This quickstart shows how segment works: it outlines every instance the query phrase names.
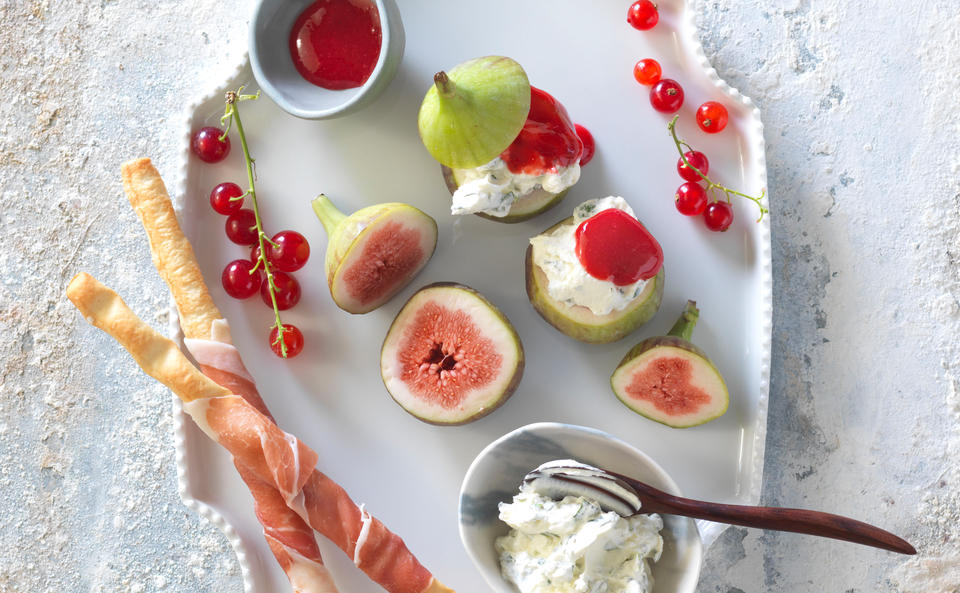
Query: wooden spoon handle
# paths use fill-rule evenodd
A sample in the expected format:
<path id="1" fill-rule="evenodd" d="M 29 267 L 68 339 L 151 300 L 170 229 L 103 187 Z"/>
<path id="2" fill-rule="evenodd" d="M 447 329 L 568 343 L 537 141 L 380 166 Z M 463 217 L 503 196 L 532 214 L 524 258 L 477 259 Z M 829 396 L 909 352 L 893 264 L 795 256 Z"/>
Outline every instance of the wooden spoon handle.
<path id="1" fill-rule="evenodd" d="M 875 547 L 904 554 L 916 554 L 914 547 L 904 540 L 891 533 L 866 523 L 849 518 L 824 512 L 799 509 L 734 505 L 706 502 L 674 496 L 643 483 L 627 478 L 640 495 L 643 511 L 672 514 L 742 526 L 807 534 L 831 538 Z"/>

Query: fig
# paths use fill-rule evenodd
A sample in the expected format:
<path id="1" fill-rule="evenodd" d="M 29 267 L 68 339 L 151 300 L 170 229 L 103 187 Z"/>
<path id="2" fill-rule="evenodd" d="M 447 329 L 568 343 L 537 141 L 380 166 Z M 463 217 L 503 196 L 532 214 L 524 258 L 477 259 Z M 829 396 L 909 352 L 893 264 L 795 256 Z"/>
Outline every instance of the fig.
<path id="1" fill-rule="evenodd" d="M 524 352 L 519 336 L 505 315 L 475 290 L 456 283 L 435 283 L 422 288 L 411 297 L 398 314 L 386 335 L 381 352 L 381 376 L 390 395 L 407 412 L 425 422 L 441 425 L 463 424 L 483 417 L 506 401 L 518 385 L 524 368 Z"/>
<path id="2" fill-rule="evenodd" d="M 528 245 L 525 261 L 527 295 L 532 305 L 544 320 L 569 337 L 588 343 L 608 343 L 622 339 L 651 319 L 659 308 L 664 290 L 664 266 L 660 268 L 655 277 L 646 282 L 643 289 L 625 308 L 600 315 L 583 306 L 567 304 L 552 297 L 548 290 L 549 280 L 541 268 L 534 263 L 533 245 Z M 564 225 L 574 226 L 575 217 L 569 217 L 546 230 L 541 234 L 552 234 Z"/>
<path id="3" fill-rule="evenodd" d="M 618 398 L 630 409 L 650 419 L 675 428 L 684 428 L 702 424 L 724 415 L 729 403 L 728 391 L 721 374 L 703 351 L 689 341 L 699 316 L 695 301 L 688 301 L 679 319 L 667 335 L 649 338 L 633 347 L 625 356 L 611 376 L 611 387 Z"/>
<path id="4" fill-rule="evenodd" d="M 499 56 L 487 56 L 463 62 L 447 72 L 438 72 L 420 107 L 418 125 L 421 139 L 428 152 L 440 163 L 454 169 L 474 168 L 491 161 L 507 148 L 519 134 L 530 110 L 531 92 L 527 75 L 519 64 L 510 58 Z"/>
<path id="5" fill-rule="evenodd" d="M 341 309 L 356 314 L 367 313 L 381 306 L 407 285 L 423 268 L 434 252 L 437 240 L 437 225 L 434 219 L 417 208 L 404 203 L 384 203 L 363 208 L 348 216 L 339 211 L 326 196 L 322 194 L 312 201 L 313 208 L 328 234 L 328 243 L 325 260 L 326 277 L 332 298 Z"/>
<path id="6" fill-rule="evenodd" d="M 511 207 L 508 215 L 501 217 L 482 212 L 475 213 L 476 215 L 486 219 L 504 223 L 518 223 L 529 219 L 542 213 L 560 203 L 570 189 L 565 190 L 559 193 L 551 193 L 540 187 L 518 199 Z M 462 180 L 458 174 L 458 170 L 445 166 L 441 166 L 443 177 L 448 189 L 452 195 L 460 185 Z"/>

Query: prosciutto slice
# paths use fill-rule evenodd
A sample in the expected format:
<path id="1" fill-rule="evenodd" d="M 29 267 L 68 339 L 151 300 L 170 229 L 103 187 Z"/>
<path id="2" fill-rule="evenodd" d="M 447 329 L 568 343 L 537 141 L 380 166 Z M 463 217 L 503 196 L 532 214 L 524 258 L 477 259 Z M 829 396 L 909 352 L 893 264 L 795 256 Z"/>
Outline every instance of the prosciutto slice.
<path id="1" fill-rule="evenodd" d="M 262 480 L 252 471 L 239 463 L 235 456 L 234 465 L 254 499 L 254 511 L 263 528 L 265 540 L 278 563 L 287 576 L 294 593 L 338 593 L 330 572 L 323 563 L 313 530 L 296 512 L 289 508 L 284 498 L 271 482 Z M 197 361 L 203 373 L 222 386 L 239 395 L 262 415 L 272 421 L 272 416 L 256 389 L 252 378 L 245 368 L 235 347 L 225 342 L 205 340 L 195 340 L 187 338 L 185 342 L 188 349 Z M 218 331 L 214 327 L 214 335 L 229 336 L 229 331 L 224 327 Z"/>
<path id="2" fill-rule="evenodd" d="M 391 593 L 438 593 L 448 591 L 413 555 L 400 538 L 353 501 L 341 486 L 315 468 L 318 455 L 294 436 L 282 431 L 269 414 L 235 348 L 229 344 L 210 340 L 188 339 L 185 344 L 203 372 L 216 382 L 237 394 L 196 400 L 184 404 L 184 409 L 204 432 L 230 452 L 241 475 L 266 484 L 278 495 L 288 510 L 343 550 L 364 573 Z"/>

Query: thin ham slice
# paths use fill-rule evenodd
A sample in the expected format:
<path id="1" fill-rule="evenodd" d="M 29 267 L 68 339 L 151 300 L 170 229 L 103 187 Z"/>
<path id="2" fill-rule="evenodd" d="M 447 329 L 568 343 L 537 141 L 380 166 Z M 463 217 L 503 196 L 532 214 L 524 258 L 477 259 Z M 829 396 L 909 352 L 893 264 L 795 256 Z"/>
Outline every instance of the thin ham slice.
<path id="1" fill-rule="evenodd" d="M 253 472 L 242 465 L 234 458 L 234 464 L 240 476 L 248 488 L 254 500 L 254 511 L 263 528 L 265 540 L 278 563 L 286 575 L 295 593 L 337 593 L 337 587 L 323 562 L 313 529 L 298 514 L 288 507 L 284 498 L 270 482 L 262 480 Z M 239 395 L 264 416 L 273 421 L 269 411 L 256 389 L 252 378 L 244 366 L 236 348 L 229 343 L 213 340 L 201 340 L 185 338 L 185 345 L 200 367 L 203 373 L 219 384 Z M 214 335 L 229 339 L 229 331 L 224 321 L 219 331 L 213 331 Z"/>
<path id="2" fill-rule="evenodd" d="M 316 468 L 317 454 L 295 437 L 279 429 L 259 395 L 235 348 L 231 345 L 213 341 L 193 339 L 186 341 L 187 348 L 205 374 L 238 395 L 201 399 L 184 404 L 184 408 L 202 430 L 231 453 L 244 480 L 258 480 L 267 484 L 284 504 L 289 512 L 326 537 L 352 558 L 356 566 L 390 593 L 439 593 L 449 591 L 412 554 L 401 539 L 378 520 L 356 505 L 343 488 Z M 278 523 L 272 513 L 280 514 L 282 510 L 271 507 L 257 513 L 264 525 L 268 543 L 273 535 L 265 525 Z M 300 532 L 295 530 L 285 542 L 287 548 L 298 549 Z M 274 549 L 275 555 L 283 567 L 284 562 Z"/>

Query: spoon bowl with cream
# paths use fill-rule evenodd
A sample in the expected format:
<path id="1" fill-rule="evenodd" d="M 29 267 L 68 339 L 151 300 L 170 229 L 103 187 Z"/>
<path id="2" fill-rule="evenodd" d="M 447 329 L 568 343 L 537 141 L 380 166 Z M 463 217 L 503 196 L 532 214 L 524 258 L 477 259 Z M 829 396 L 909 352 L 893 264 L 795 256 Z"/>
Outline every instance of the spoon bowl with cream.
<path id="1" fill-rule="evenodd" d="M 565 591 L 564 578 L 582 576 L 565 573 L 566 563 L 592 567 L 589 578 L 599 578 L 609 564 L 623 560 L 634 562 L 641 572 L 644 562 L 652 575 L 652 587 L 645 590 L 655 593 L 691 593 L 695 590 L 702 561 L 702 545 L 695 521 L 674 515 L 642 515 L 631 525 L 619 523 L 608 508 L 608 500 L 601 504 L 593 497 L 565 497 L 541 517 L 537 505 L 551 506 L 549 502 L 533 499 L 537 495 L 531 487 L 518 494 L 518 490 L 530 472 L 548 462 L 575 460 L 580 463 L 634 476 L 666 492 L 680 494 L 677 485 L 663 469 L 641 451 L 610 435 L 594 429 L 559 423 L 538 423 L 522 427 L 494 441 L 479 454 L 468 470 L 461 487 L 459 513 L 461 540 L 484 579 L 498 593 L 527 593 L 504 578 L 501 562 L 507 550 L 508 572 L 523 573 L 524 552 L 516 550 L 518 546 L 532 545 L 531 555 L 555 552 L 550 558 L 556 575 L 549 587 L 530 588 L 534 591 Z M 544 527 L 548 535 L 542 538 L 511 540 L 511 526 L 501 520 L 500 502 L 505 504 L 507 520 L 524 522 L 519 531 L 526 532 L 533 527 Z M 637 551 L 622 558 L 597 554 L 595 550 L 626 545 Z M 656 555 L 658 521 L 662 546 L 658 560 L 652 562 L 643 558 Z M 575 534 L 589 529 L 591 541 L 586 543 Z M 623 582 L 622 574 L 611 577 Z M 525 586 L 534 587 L 533 578 Z"/>

